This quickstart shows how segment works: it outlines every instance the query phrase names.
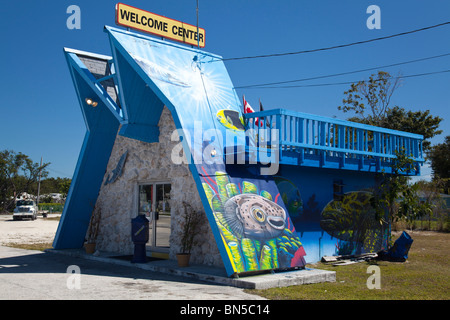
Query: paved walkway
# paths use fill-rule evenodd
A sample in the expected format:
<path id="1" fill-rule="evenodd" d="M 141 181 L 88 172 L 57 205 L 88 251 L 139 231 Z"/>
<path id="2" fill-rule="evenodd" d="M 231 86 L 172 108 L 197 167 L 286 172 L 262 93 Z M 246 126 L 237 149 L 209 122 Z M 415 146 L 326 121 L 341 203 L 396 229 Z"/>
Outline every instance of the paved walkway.
<path id="1" fill-rule="evenodd" d="M 0 292 L 3 292 L 2 299 L 15 300 L 25 299 L 30 300 L 57 300 L 61 299 L 72 300 L 82 299 L 87 300 L 125 300 L 129 299 L 138 300 L 148 299 L 169 300 L 244 300 L 263 299 L 258 296 L 245 293 L 242 289 L 224 285 L 208 283 L 204 281 L 146 270 L 139 268 L 77 257 L 70 255 L 50 253 L 12 248 L 0 246 Z M 79 270 L 80 274 L 75 273 Z"/>
<path id="2" fill-rule="evenodd" d="M 93 255 L 85 253 L 84 249 L 71 249 L 69 250 L 48 250 L 48 252 L 76 257 L 81 257 L 85 259 L 131 267 L 154 272 L 158 272 L 170 275 L 181 276 L 200 281 L 204 281 L 216 284 L 231 286 L 248 289 L 266 289 L 276 287 L 283 287 L 287 286 L 325 282 L 332 282 L 336 281 L 336 273 L 332 271 L 306 268 L 298 270 L 278 271 L 275 273 L 267 273 L 252 275 L 247 275 L 235 278 L 228 277 L 224 268 L 220 268 L 202 265 L 189 265 L 189 267 L 179 267 L 176 261 L 172 260 L 161 260 L 144 263 L 131 263 L 131 256 L 127 259 L 115 259 L 113 254 L 105 252 L 99 252 Z"/>

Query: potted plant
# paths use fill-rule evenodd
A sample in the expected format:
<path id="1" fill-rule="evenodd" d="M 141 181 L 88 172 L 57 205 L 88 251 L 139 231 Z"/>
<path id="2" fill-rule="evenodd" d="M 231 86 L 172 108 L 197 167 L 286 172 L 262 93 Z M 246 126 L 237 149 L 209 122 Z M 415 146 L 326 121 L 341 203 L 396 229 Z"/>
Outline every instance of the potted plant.
<path id="1" fill-rule="evenodd" d="M 87 254 L 92 254 L 95 252 L 96 244 L 96 240 L 98 233 L 99 225 L 100 223 L 101 211 L 99 208 L 95 208 L 93 211 L 90 221 L 89 228 L 87 234 L 87 238 L 84 247 Z"/>
<path id="2" fill-rule="evenodd" d="M 197 244 L 196 237 L 199 232 L 200 227 L 202 220 L 202 216 L 200 212 L 194 210 L 190 204 L 183 202 L 184 210 L 184 221 L 183 228 L 180 240 L 181 246 L 181 251 L 176 254 L 179 267 L 185 267 L 189 265 L 190 256 L 193 246 Z"/>

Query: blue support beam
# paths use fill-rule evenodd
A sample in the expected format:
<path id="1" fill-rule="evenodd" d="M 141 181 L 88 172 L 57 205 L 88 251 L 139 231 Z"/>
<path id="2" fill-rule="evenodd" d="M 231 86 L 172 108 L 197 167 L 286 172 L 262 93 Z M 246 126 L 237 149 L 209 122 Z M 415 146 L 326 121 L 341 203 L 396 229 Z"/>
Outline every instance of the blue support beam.
<path id="1" fill-rule="evenodd" d="M 65 249 L 82 248 L 90 220 L 97 198 L 115 139 L 118 126 L 116 121 L 116 126 L 112 125 L 108 126 L 110 130 L 104 130 L 100 132 L 96 130 L 86 132 L 85 138 L 71 185 L 53 244 L 54 249 Z"/>
<path id="2" fill-rule="evenodd" d="M 85 121 L 87 130 L 73 178 L 53 244 L 54 249 L 61 249 L 82 248 L 90 220 L 98 195 L 113 146 L 121 121 L 116 110 L 116 105 L 112 103 L 112 99 L 108 99 L 106 91 L 100 86 L 95 86 L 95 78 L 90 77 L 89 71 L 73 53 L 66 52 L 66 57 Z M 89 98 L 99 103 L 96 107 L 87 104 L 85 98 Z"/>

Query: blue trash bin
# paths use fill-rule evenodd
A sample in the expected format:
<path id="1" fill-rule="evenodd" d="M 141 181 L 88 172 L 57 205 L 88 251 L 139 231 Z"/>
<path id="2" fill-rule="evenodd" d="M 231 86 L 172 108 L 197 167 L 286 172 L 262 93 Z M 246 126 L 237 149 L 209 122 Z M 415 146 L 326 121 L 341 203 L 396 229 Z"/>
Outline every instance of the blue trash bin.
<path id="1" fill-rule="evenodd" d="M 137 217 L 131 220 L 131 226 L 132 224 L 131 233 L 132 240 L 134 244 L 134 253 L 131 263 L 143 263 L 147 262 L 146 253 L 146 244 L 149 240 L 149 220 L 143 215 L 138 215 Z"/>

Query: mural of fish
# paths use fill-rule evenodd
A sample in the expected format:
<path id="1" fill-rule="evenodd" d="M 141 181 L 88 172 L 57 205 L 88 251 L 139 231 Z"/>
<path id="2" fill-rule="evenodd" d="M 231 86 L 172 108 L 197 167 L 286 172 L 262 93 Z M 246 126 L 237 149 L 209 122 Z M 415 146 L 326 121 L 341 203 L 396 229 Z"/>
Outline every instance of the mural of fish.
<path id="1" fill-rule="evenodd" d="M 339 250 L 338 254 L 358 254 L 368 252 L 376 252 L 385 248 L 387 245 L 389 230 L 389 224 L 378 218 L 374 209 L 371 204 L 373 196 L 372 192 L 359 191 L 349 192 L 344 194 L 342 200 L 333 200 L 328 203 L 322 211 L 320 225 L 322 229 L 332 236 L 339 240 Z"/>
<path id="2" fill-rule="evenodd" d="M 230 130 L 237 131 L 245 131 L 244 121 L 242 115 L 237 111 L 225 109 L 222 109 L 217 112 L 216 116 L 218 121 L 226 128 Z"/>
<path id="3" fill-rule="evenodd" d="M 286 214 L 283 208 L 271 201 L 259 195 L 253 194 L 239 194 L 227 200 L 224 205 L 224 210 L 223 217 L 235 236 L 239 238 L 248 238 L 263 241 L 279 237 L 285 228 Z"/>
<path id="4" fill-rule="evenodd" d="M 291 218 L 294 222 L 298 218 L 303 214 L 303 203 L 301 195 L 299 190 L 297 186 L 291 181 L 286 178 L 277 176 L 274 179 L 280 192 L 281 197 Z"/>

